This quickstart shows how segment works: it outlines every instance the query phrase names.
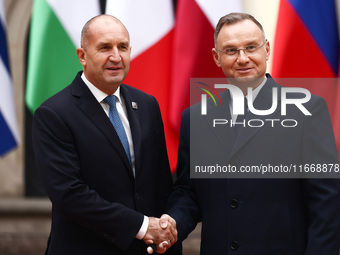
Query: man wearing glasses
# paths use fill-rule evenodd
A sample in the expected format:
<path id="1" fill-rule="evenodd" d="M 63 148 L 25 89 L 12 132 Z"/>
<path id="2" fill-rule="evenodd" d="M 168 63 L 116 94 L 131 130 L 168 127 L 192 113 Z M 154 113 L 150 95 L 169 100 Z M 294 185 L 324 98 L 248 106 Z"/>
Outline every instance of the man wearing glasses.
<path id="1" fill-rule="evenodd" d="M 277 169 L 287 166 L 315 165 L 339 167 L 336 146 L 327 106 L 322 98 L 312 95 L 310 99 L 300 107 L 306 109 L 311 115 L 305 114 L 295 105 L 288 105 L 285 117 L 281 113 L 282 103 L 279 96 L 276 110 L 265 116 L 255 116 L 250 107 L 246 110 L 242 122 L 238 118 L 240 114 L 235 114 L 233 101 L 238 100 L 229 89 L 219 94 L 222 104 L 218 107 L 208 100 L 206 116 L 201 113 L 201 104 L 195 105 L 183 112 L 179 147 L 176 185 L 169 201 L 169 214 L 176 220 L 179 240 L 183 240 L 195 227 L 198 222 L 202 222 L 201 247 L 201 255 L 219 254 L 256 255 L 322 255 L 339 255 L 339 244 L 340 186 L 338 177 L 330 175 L 326 179 L 324 174 L 306 176 L 288 175 L 283 177 L 275 173 L 268 178 L 257 175 L 237 175 L 245 167 L 254 167 L 265 166 Z M 273 91 L 278 91 L 278 95 L 283 88 L 274 81 L 266 71 L 267 61 L 270 55 L 270 43 L 266 40 L 262 26 L 253 16 L 242 13 L 231 13 L 221 18 L 215 30 L 215 47 L 212 51 L 215 62 L 223 71 L 229 83 L 242 92 L 248 105 L 261 110 L 271 109 L 273 100 Z M 221 168 L 222 164 L 236 170 L 236 175 L 232 173 L 208 174 L 202 170 L 201 176 L 191 175 L 197 160 L 201 165 L 205 162 L 213 163 L 212 159 L 218 159 Z M 265 122 L 266 119 L 282 119 L 283 117 L 295 120 L 297 124 L 291 127 L 273 126 L 273 122 Z M 211 121 L 222 117 L 229 121 L 227 125 L 213 126 Z M 266 123 L 255 128 L 249 121 L 255 118 Z M 298 93 L 291 93 L 300 100 Z M 199 152 L 199 156 L 194 155 Z"/>

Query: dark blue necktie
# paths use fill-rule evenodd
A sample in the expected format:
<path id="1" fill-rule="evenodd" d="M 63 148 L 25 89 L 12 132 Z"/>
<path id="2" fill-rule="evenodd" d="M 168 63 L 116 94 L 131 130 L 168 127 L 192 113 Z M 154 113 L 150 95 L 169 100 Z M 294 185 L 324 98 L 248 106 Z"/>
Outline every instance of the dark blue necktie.
<path id="1" fill-rule="evenodd" d="M 110 107 L 109 108 L 109 118 L 117 133 L 123 146 L 131 166 L 132 168 L 131 158 L 128 140 L 127 137 L 124 127 L 118 113 L 116 106 L 116 96 L 114 95 L 109 95 L 111 96 L 107 96 L 104 100 Z"/>
<path id="2" fill-rule="evenodd" d="M 236 122 L 238 123 L 242 123 L 244 122 L 246 118 L 245 119 L 246 114 L 248 111 L 248 101 L 246 97 L 244 97 L 244 114 L 242 115 L 239 114 L 236 119 Z M 235 129 L 237 135 L 240 130 L 241 126 L 243 127 L 241 128 L 244 128 L 243 124 L 236 124 L 235 127 Z"/>

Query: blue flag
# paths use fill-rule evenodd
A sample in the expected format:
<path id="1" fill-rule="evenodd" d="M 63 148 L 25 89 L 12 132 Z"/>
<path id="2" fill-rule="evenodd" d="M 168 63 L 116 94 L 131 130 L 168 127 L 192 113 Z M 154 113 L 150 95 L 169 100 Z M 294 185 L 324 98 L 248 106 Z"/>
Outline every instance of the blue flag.
<path id="1" fill-rule="evenodd" d="M 0 0 L 0 78 L 0 143 L 0 156 L 2 156 L 10 150 L 14 148 L 18 145 L 19 140 L 19 136 L 16 116 L 14 100 L 14 96 L 12 84 L 12 80 L 10 75 L 10 71 L 8 55 L 6 36 L 6 24 L 5 20 L 3 0 Z"/>

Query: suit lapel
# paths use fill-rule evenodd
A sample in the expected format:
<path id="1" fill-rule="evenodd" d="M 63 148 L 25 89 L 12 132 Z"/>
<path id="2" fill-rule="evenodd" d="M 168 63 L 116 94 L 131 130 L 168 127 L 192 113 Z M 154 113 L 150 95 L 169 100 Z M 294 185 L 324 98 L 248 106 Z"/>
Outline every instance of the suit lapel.
<path id="1" fill-rule="evenodd" d="M 275 115 L 280 112 L 280 99 L 281 95 L 280 91 L 280 87 L 269 75 L 267 81 L 263 87 L 256 98 L 253 104 L 255 109 L 261 110 L 265 110 L 269 109 L 272 105 L 272 93 L 274 87 L 278 88 L 278 105 L 276 109 L 272 114 L 263 116 L 254 114 L 249 111 L 245 116 L 246 124 L 250 120 L 255 119 L 260 120 L 253 125 L 259 125 L 260 121 L 261 121 L 265 124 L 260 127 L 251 127 L 247 126 L 244 128 L 240 128 L 230 157 L 231 157 L 245 145 L 255 134 L 268 125 L 272 125 L 271 121 L 266 121 L 266 119 L 274 119 Z"/>
<path id="2" fill-rule="evenodd" d="M 206 116 L 205 120 L 207 121 L 207 125 L 210 127 L 212 132 L 214 136 L 225 150 L 229 156 L 233 148 L 235 141 L 235 133 L 234 128 L 230 126 L 231 115 L 229 106 L 230 102 L 230 94 L 229 90 L 227 90 L 219 95 L 223 104 L 215 106 L 215 105 L 211 99 L 207 105 L 207 110 L 208 114 Z M 213 125 L 214 119 L 224 119 L 228 120 L 228 124 L 217 125 L 214 128 Z"/>
<path id="3" fill-rule="evenodd" d="M 91 92 L 81 78 L 79 72 L 71 86 L 72 92 L 74 97 L 78 98 L 77 104 L 79 108 L 89 119 L 107 138 L 122 160 L 133 178 L 131 167 L 130 165 L 124 149 L 116 132 L 112 124 L 102 108 Z"/>

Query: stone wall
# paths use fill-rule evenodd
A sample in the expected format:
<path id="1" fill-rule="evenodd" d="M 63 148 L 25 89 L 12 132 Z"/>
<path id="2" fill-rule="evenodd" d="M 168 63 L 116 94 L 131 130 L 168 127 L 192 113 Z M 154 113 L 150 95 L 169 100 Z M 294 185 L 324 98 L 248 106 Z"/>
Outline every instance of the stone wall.
<path id="1" fill-rule="evenodd" d="M 46 199 L 0 199 L 0 255 L 35 255 L 44 254 L 50 229 L 50 221 L 51 203 Z"/>

